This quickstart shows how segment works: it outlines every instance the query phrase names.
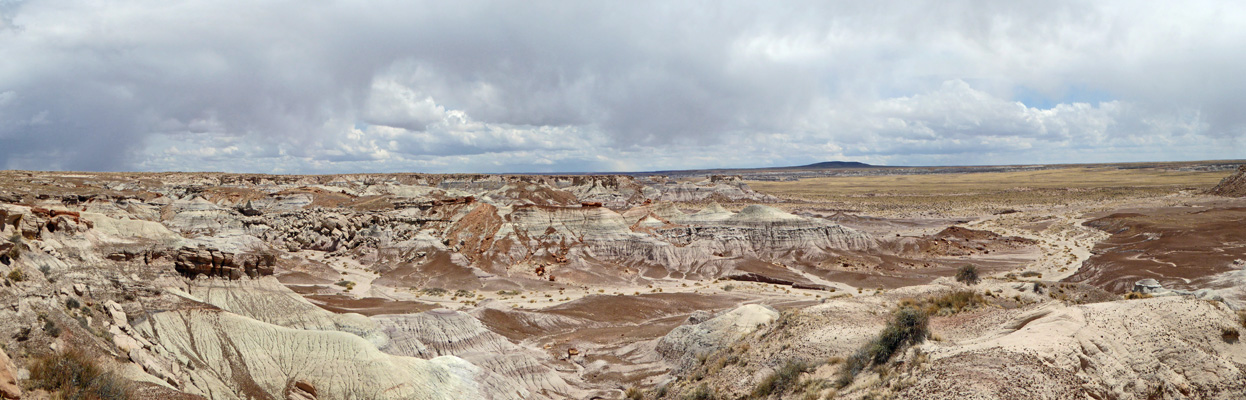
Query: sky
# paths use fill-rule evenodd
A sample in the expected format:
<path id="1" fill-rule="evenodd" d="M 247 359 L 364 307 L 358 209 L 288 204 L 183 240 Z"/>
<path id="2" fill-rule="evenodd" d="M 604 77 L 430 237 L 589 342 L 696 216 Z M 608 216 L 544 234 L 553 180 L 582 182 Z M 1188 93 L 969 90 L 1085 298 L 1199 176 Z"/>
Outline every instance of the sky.
<path id="1" fill-rule="evenodd" d="M 884 165 L 969 165 L 1246 159 L 1246 3 L 1238 1 L 651 1 L 246 1 L 224 0 L 150 1 L 0 0 L 0 169 L 115 171 L 209 171 L 283 173 L 415 172 L 598 172 L 800 165 L 834 159 Z"/>

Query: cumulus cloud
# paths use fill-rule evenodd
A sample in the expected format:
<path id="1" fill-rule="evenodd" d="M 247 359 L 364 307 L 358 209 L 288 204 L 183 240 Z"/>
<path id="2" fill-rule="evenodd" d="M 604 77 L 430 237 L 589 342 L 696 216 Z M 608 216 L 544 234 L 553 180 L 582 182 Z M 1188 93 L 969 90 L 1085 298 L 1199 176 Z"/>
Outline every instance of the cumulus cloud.
<path id="1" fill-rule="evenodd" d="M 1246 133 L 1245 81 L 1236 76 L 1246 57 L 1246 7 L 1222 2 L 1153 3 L 1060 1 L 1026 4 L 972 1 L 880 3 L 629 2 L 623 3 L 186 1 L 174 3 L 139 0 L 101 3 L 76 0 L 0 1 L 0 136 L 0 168 L 115 170 L 218 170 L 276 172 L 408 171 L 556 172 L 788 165 L 834 159 L 910 165 L 1241 158 Z"/>

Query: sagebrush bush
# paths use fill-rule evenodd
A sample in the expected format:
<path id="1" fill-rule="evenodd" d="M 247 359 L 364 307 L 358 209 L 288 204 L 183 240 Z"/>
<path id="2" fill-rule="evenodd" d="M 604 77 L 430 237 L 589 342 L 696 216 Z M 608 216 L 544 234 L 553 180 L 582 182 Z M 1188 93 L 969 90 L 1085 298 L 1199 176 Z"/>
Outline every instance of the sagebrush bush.
<path id="1" fill-rule="evenodd" d="M 958 269 L 955 278 L 958 282 L 964 283 L 970 285 L 974 285 L 980 282 L 979 274 L 976 266 L 972 265 L 964 265 Z"/>
<path id="2" fill-rule="evenodd" d="M 923 342 L 929 335 L 929 316 L 922 310 L 912 306 L 903 306 L 892 314 L 892 318 L 880 334 L 846 360 L 841 370 L 836 383 L 840 387 L 846 386 L 852 382 L 856 375 L 869 365 L 882 365 L 891 359 L 894 355 L 911 346 Z"/>
<path id="3" fill-rule="evenodd" d="M 111 371 L 101 368 L 95 359 L 85 352 L 76 348 L 70 348 L 64 351 L 36 357 L 30 368 L 30 379 L 35 387 L 53 392 L 53 398 L 104 400 L 132 398 L 132 390 L 128 382 Z"/>

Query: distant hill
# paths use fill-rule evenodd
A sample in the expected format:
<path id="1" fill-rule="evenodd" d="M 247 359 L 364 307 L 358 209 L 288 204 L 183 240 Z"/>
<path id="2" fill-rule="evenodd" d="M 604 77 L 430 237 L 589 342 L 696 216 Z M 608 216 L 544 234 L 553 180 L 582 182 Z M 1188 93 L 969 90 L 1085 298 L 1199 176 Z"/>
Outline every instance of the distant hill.
<path id="1" fill-rule="evenodd" d="M 859 162 L 837 161 L 828 161 L 800 166 L 780 167 L 773 169 L 791 169 L 795 170 L 818 169 L 833 169 L 856 168 L 873 168 L 877 166 Z"/>
<path id="2" fill-rule="evenodd" d="M 685 176 L 722 174 L 761 173 L 768 171 L 804 171 L 838 169 L 879 168 L 889 168 L 886 166 L 877 166 L 859 162 L 839 161 L 827 161 L 812 164 L 797 166 L 773 167 L 745 168 L 730 168 L 687 170 L 672 170 L 637 172 L 626 172 L 622 174 L 638 176 L 656 174 L 656 175 Z"/>

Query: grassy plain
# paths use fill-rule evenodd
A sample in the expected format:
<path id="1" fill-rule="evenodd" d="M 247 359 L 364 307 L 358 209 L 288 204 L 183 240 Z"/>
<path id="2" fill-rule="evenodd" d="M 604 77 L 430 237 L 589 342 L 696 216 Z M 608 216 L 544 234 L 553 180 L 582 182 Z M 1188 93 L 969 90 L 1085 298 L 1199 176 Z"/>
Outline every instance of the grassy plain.
<path id="1" fill-rule="evenodd" d="M 953 173 L 810 178 L 797 181 L 748 181 L 753 190 L 796 202 L 823 203 L 828 207 L 880 213 L 957 213 L 961 211 L 987 211 L 994 209 L 1040 207 L 1163 196 L 1189 189 L 1201 191 L 1213 186 L 1229 173 L 1223 172 L 1185 171 L 1163 168 L 1070 167 L 1057 169 L 1005 172 Z"/>

